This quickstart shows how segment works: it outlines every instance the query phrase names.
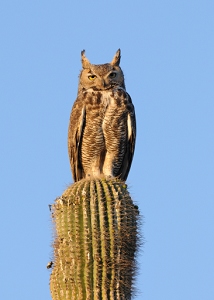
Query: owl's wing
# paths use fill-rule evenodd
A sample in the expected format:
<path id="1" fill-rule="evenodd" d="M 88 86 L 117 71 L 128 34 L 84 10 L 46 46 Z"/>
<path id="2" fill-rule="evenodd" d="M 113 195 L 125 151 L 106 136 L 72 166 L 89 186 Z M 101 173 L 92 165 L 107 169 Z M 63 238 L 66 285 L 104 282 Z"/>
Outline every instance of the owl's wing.
<path id="1" fill-rule="evenodd" d="M 136 120 L 134 106 L 132 103 L 131 97 L 130 97 L 128 93 L 127 94 L 128 98 L 128 102 L 127 109 L 128 110 L 126 122 L 127 124 L 127 139 L 126 148 L 122 165 L 121 166 L 119 174 L 121 174 L 120 177 L 121 179 L 125 181 L 127 179 L 130 169 L 132 162 L 133 157 L 135 148 L 136 134 Z"/>
<path id="2" fill-rule="evenodd" d="M 85 107 L 81 99 L 77 98 L 75 102 L 71 113 L 69 126 L 68 135 L 68 150 L 70 162 L 73 178 L 75 182 L 85 177 L 85 176 L 81 161 L 81 157 L 80 153 L 82 140 L 83 132 L 85 124 L 86 114 Z"/>

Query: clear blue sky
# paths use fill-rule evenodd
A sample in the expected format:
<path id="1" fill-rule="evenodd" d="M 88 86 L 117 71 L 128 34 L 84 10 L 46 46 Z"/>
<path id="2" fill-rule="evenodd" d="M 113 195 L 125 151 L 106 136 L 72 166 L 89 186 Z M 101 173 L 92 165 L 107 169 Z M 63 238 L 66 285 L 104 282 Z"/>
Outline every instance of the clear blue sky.
<path id="1" fill-rule="evenodd" d="M 136 151 L 128 182 L 133 199 L 137 202 L 144 217 L 143 231 L 145 243 L 139 259 L 139 274 L 136 284 L 138 291 L 137 300 L 203 300 L 214 300 L 214 16 L 214 0 L 200 0 L 102 1 L 1 1 L 0 8 L 0 78 L 1 124 L 0 128 L 1 146 L 1 202 L 0 298 L 6 300 L 51 300 L 49 289 L 49 272 L 45 266 L 52 256 L 52 226 L 48 206 L 72 182 L 67 152 L 67 130 L 70 111 L 77 94 L 78 75 L 81 68 L 80 52 L 83 48 L 92 63 L 104 63 L 110 61 L 118 48 L 122 51 L 121 65 L 125 73 L 127 90 L 133 99 L 137 117 L 137 140 Z"/>

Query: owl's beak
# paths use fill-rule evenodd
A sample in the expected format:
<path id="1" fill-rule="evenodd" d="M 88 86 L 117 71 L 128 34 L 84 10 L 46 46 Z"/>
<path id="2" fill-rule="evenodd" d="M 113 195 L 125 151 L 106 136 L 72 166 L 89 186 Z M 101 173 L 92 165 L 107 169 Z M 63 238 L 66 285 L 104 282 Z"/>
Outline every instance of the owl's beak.
<path id="1" fill-rule="evenodd" d="M 106 83 L 105 80 L 102 80 L 102 83 L 103 87 L 106 87 Z"/>

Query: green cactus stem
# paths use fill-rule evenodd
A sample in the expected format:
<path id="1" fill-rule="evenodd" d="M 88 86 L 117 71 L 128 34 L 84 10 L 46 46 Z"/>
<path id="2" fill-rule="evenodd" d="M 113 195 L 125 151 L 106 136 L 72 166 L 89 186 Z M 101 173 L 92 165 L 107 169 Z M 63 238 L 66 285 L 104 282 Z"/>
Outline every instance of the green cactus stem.
<path id="1" fill-rule="evenodd" d="M 69 187 L 60 198 L 57 198 L 52 208 L 53 220 L 55 228 L 55 239 L 53 244 L 54 252 L 54 260 L 52 272 L 50 280 L 50 289 L 53 300 L 114 300 L 131 299 L 133 288 L 133 282 L 136 268 L 135 261 L 136 252 L 138 245 L 137 222 L 138 224 L 138 208 L 134 205 L 124 182 L 115 178 L 111 179 L 82 180 L 75 183 Z"/>

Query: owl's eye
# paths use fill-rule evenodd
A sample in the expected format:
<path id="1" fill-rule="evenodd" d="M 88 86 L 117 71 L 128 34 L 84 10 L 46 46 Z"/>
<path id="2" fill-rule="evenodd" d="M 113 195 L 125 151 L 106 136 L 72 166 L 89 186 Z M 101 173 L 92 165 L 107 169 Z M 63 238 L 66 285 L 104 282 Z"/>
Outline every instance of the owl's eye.
<path id="1" fill-rule="evenodd" d="M 115 78 L 116 77 L 116 73 L 114 72 L 113 72 L 109 74 L 110 79 L 111 78 Z"/>
<path id="2" fill-rule="evenodd" d="M 92 75 L 88 76 L 89 80 L 93 81 L 96 77 L 96 75 Z"/>

